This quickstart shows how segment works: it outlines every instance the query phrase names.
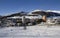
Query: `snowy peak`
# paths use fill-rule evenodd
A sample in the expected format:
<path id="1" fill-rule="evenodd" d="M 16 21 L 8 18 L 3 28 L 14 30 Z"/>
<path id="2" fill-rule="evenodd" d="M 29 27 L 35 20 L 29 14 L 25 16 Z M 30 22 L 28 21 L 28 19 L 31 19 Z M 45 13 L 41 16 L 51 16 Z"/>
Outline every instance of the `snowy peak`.
<path id="1" fill-rule="evenodd" d="M 31 12 L 33 12 L 44 11 L 42 10 L 41 10 L 38 9 L 34 10 L 28 13 L 31 14 L 33 13 Z"/>
<path id="2" fill-rule="evenodd" d="M 30 11 L 32 12 L 43 11 L 38 9 L 36 10 Z"/>
<path id="3" fill-rule="evenodd" d="M 48 10 L 45 12 L 51 12 L 60 13 L 60 11 L 52 10 Z"/>
<path id="4" fill-rule="evenodd" d="M 34 10 L 28 13 L 31 14 L 32 14 L 32 12 L 44 11 L 45 12 L 52 12 L 60 14 L 60 11 L 54 10 L 42 10 L 36 9 L 38 10 Z"/>

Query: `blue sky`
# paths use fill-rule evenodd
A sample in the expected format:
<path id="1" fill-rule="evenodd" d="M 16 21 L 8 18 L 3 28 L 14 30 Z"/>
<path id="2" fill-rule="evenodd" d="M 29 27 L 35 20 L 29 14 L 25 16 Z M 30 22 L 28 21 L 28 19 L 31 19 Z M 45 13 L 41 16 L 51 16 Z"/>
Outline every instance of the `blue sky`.
<path id="1" fill-rule="evenodd" d="M 60 10 L 60 0 L 0 0 L 0 15 L 5 15 L 15 13 L 22 11 L 29 12 L 36 9 L 45 10 Z"/>

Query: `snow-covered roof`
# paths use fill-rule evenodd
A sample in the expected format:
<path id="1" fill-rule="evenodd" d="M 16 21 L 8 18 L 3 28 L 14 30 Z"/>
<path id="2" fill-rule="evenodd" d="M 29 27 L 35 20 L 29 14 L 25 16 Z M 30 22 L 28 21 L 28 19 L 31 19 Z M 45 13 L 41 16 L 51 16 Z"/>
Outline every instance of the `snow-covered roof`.
<path id="1" fill-rule="evenodd" d="M 23 18 L 19 16 L 16 16 L 12 17 L 8 17 L 14 19 L 21 18 Z"/>

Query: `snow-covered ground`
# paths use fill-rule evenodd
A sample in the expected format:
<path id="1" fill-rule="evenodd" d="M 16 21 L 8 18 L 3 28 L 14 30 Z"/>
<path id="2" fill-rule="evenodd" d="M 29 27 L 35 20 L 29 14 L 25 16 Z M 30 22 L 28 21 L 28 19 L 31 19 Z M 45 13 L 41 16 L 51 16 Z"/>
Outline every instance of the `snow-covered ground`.
<path id="1" fill-rule="evenodd" d="M 27 28 L 28 29 L 24 30 L 24 27 L 10 27 L 0 28 L 0 38 L 60 38 L 60 26 L 48 26 L 42 25 L 44 26 L 38 25 L 34 26 L 27 26 Z"/>

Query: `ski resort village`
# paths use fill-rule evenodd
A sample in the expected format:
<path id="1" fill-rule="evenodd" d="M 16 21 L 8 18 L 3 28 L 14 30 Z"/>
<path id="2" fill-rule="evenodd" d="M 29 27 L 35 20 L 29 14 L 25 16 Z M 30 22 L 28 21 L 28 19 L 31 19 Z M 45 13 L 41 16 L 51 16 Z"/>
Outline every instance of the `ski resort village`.
<path id="1" fill-rule="evenodd" d="M 22 11 L 17 13 L 9 14 L 11 15 L 0 16 L 0 38 L 60 38 L 60 11 L 48 10 L 34 10 L 30 12 L 26 12 Z"/>
<path id="2" fill-rule="evenodd" d="M 4 16 L 0 16 L 0 27 L 4 27 L 15 26 L 25 26 L 22 24 L 26 24 L 26 26 L 28 26 L 32 25 L 30 26 L 43 23 L 46 24 L 60 24 L 60 13 L 53 12 L 48 10 L 49 11 L 36 10 L 34 10 L 28 13 L 26 12 L 21 11 L 23 12 L 21 12 L 9 15 Z"/>

